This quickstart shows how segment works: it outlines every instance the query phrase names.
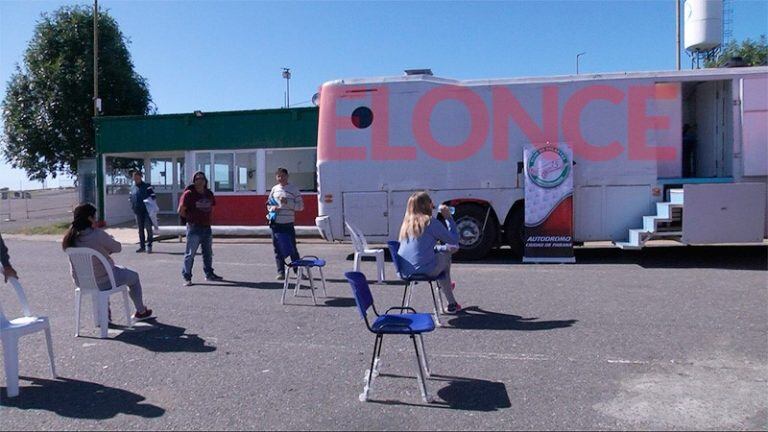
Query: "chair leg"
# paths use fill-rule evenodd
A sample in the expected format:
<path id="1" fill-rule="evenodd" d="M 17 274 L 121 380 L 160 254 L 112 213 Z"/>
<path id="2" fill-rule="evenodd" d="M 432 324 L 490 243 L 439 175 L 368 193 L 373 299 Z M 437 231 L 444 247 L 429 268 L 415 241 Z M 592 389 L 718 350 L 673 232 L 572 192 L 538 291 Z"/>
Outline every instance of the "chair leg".
<path id="1" fill-rule="evenodd" d="M 326 288 L 326 284 L 324 276 L 322 267 L 318 267 L 319 272 L 321 277 L 322 284 L 324 295 L 324 297 L 328 297 Z"/>
<path id="2" fill-rule="evenodd" d="M 294 296 L 298 296 L 300 290 L 301 282 L 303 279 L 303 267 L 298 267 L 297 270 L 296 276 L 297 278 L 296 283 L 294 289 Z"/>
<path id="3" fill-rule="evenodd" d="M 289 277 L 290 269 L 289 267 L 285 267 L 284 276 L 284 284 L 281 299 L 281 304 L 284 305 L 285 303 L 285 299 L 286 293 L 288 289 L 289 283 Z"/>
<path id="4" fill-rule="evenodd" d="M 312 276 L 311 269 L 307 266 L 306 270 L 308 277 L 310 286 L 310 290 L 314 306 L 315 305 L 317 305 L 315 293 L 314 281 Z"/>
<path id="5" fill-rule="evenodd" d="M 109 300 L 108 295 L 102 295 L 99 292 L 97 295 L 98 298 L 97 303 L 100 332 L 100 338 L 107 338 L 108 334 L 108 316 Z"/>
<path id="6" fill-rule="evenodd" d="M 99 311 L 100 313 L 99 304 L 99 293 L 97 292 L 92 295 L 93 314 L 94 324 L 97 328 L 100 324 L 100 318 Z"/>
<path id="7" fill-rule="evenodd" d="M 129 328 L 133 328 L 133 324 L 134 324 L 133 320 L 131 316 L 129 302 L 129 296 L 127 292 L 127 290 L 123 290 L 122 293 L 124 309 L 127 325 Z"/>
<path id="8" fill-rule="evenodd" d="M 437 326 L 442 326 L 442 325 L 439 318 L 440 309 L 438 309 L 438 302 L 437 297 L 438 299 L 440 295 L 439 291 L 436 298 L 434 283 L 430 281 L 429 283 L 430 287 L 430 291 L 433 299 L 434 313 L 435 322 Z"/>
<path id="9" fill-rule="evenodd" d="M 81 309 L 82 297 L 81 292 L 78 288 L 75 291 L 75 332 L 74 336 L 79 338 L 80 320 Z"/>
<path id="10" fill-rule="evenodd" d="M 379 284 L 383 284 L 385 280 L 385 272 L 384 257 L 383 253 L 381 254 L 377 254 L 376 257 L 377 273 L 378 279 Z"/>
<path id="11" fill-rule="evenodd" d="M 418 340 L 421 352 L 423 363 L 423 367 L 427 377 L 430 377 L 431 375 L 429 364 L 426 352 L 422 334 L 418 334 Z"/>
<path id="12" fill-rule="evenodd" d="M 360 267 L 361 258 L 361 254 L 359 252 L 355 252 L 354 256 L 353 271 L 358 272 Z"/>
<path id="13" fill-rule="evenodd" d="M 418 282 L 412 282 L 410 288 L 407 301 L 406 302 L 405 306 L 410 306 L 410 305 L 412 298 L 413 292 L 416 285 L 417 287 Z"/>
<path id="14" fill-rule="evenodd" d="M 416 354 L 417 370 L 417 376 L 419 383 L 422 399 L 426 403 L 431 403 L 432 401 L 428 393 L 424 376 L 422 369 L 422 362 L 419 353 L 418 345 L 416 339 L 414 335 L 410 335 L 413 342 Z"/>
<path id="15" fill-rule="evenodd" d="M 378 350 L 376 354 L 376 358 L 374 364 L 374 377 L 378 377 L 380 368 L 381 362 L 380 363 L 381 356 L 381 352 L 383 344 L 383 336 L 382 334 L 380 340 Z"/>
<path id="16" fill-rule="evenodd" d="M 404 289 L 403 298 L 401 304 L 402 307 L 406 307 L 407 306 L 406 303 L 408 291 L 410 286 L 410 282 L 406 282 Z"/>
<path id="17" fill-rule="evenodd" d="M 51 334 L 49 325 L 44 328 L 46 342 L 52 375 L 53 379 L 58 378 L 55 367 L 55 363 L 53 350 Z"/>
<path id="18" fill-rule="evenodd" d="M 366 371 L 367 375 L 365 379 L 365 385 L 363 391 L 359 396 L 359 400 L 362 402 L 368 401 L 368 396 L 372 387 L 373 383 L 374 376 L 375 366 L 377 355 L 380 351 L 380 345 L 383 338 L 382 335 L 376 335 L 373 352 L 372 353 L 371 363 L 370 367 L 368 371 Z"/>
<path id="19" fill-rule="evenodd" d="M 7 395 L 10 399 L 19 395 L 19 372 L 18 349 L 18 338 L 14 335 L 9 335 L 2 338 L 3 348 L 3 354 L 4 364 L 7 386 Z"/>

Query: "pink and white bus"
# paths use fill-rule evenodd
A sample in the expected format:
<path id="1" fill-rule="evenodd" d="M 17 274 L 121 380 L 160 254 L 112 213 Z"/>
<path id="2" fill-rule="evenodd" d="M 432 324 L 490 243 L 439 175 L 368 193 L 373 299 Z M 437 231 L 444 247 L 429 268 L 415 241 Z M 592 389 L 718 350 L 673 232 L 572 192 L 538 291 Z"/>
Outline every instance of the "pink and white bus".
<path id="1" fill-rule="evenodd" d="M 319 215 L 315 222 L 326 240 L 347 240 L 345 221 L 357 226 L 372 243 L 396 238 L 409 195 L 415 190 L 429 190 L 434 200 L 455 206 L 462 257 L 471 259 L 485 256 L 494 247 L 506 245 L 521 253 L 525 202 L 523 147 L 527 144 L 566 143 L 574 153 L 573 238 L 576 242 L 611 240 L 623 248 L 638 248 L 655 238 L 673 238 L 687 244 L 762 242 L 767 235 L 766 200 L 768 172 L 768 67 L 601 74 L 530 78 L 459 81 L 435 77 L 429 70 L 409 71 L 404 76 L 330 81 L 321 86 L 317 160 Z"/>

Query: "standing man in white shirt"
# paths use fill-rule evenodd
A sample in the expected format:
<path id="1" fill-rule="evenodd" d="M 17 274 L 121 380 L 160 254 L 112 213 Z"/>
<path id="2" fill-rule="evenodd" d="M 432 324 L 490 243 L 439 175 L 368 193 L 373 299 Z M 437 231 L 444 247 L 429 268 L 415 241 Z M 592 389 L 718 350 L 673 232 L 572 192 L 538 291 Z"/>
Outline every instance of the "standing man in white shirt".
<path id="1" fill-rule="evenodd" d="M 285 257 L 280 254 L 277 243 L 276 233 L 283 233 L 291 236 L 294 247 L 294 253 L 290 258 L 297 261 L 300 257 L 296 246 L 295 221 L 295 213 L 304 210 L 303 200 L 299 188 L 293 184 L 289 183 L 289 174 L 287 168 L 279 167 L 276 172 L 276 179 L 278 183 L 271 189 L 267 204 L 267 209 L 269 213 L 274 213 L 269 222 L 271 230 L 277 270 L 277 280 L 284 280 L 285 262 Z"/>

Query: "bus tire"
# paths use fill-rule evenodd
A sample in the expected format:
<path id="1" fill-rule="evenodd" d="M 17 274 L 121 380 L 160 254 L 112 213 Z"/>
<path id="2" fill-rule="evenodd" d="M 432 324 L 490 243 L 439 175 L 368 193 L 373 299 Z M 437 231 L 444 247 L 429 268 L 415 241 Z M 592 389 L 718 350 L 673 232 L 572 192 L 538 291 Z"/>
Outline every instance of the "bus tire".
<path id="1" fill-rule="evenodd" d="M 483 225 L 486 220 L 486 216 L 488 212 L 488 208 L 473 204 L 462 204 L 457 207 L 454 217 L 460 237 L 459 242 L 460 249 L 455 255 L 456 258 L 462 260 L 477 260 L 483 258 L 489 253 L 495 242 L 498 230 L 494 216 L 489 214 L 483 230 Z"/>
<path id="2" fill-rule="evenodd" d="M 524 218 L 525 220 L 524 206 L 517 206 L 511 212 L 505 228 L 505 233 L 506 243 L 510 246 L 513 253 L 518 257 L 522 257 L 524 252 L 525 238 L 525 233 Z"/>

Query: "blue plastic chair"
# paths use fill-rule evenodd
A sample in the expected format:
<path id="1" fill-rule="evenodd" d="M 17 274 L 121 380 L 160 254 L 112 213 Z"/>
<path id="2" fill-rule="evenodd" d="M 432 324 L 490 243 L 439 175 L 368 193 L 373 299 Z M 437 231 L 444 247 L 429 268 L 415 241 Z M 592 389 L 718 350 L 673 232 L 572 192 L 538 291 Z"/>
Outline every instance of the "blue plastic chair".
<path id="1" fill-rule="evenodd" d="M 281 299 L 281 304 L 285 304 L 285 297 L 290 281 L 290 274 L 295 272 L 296 276 L 296 282 L 294 290 L 294 296 L 298 295 L 303 277 L 303 273 L 306 271 L 313 303 L 317 305 L 314 282 L 311 269 L 318 268 L 321 278 L 324 296 L 327 297 L 326 285 L 323 273 L 323 268 L 326 264 L 326 261 L 315 256 L 310 255 L 304 256 L 297 260 L 292 260 L 291 256 L 295 254 L 295 247 L 292 239 L 290 235 L 283 233 L 275 233 L 277 248 L 283 259 L 291 259 L 290 262 L 286 261 L 284 283 Z"/>
<path id="2" fill-rule="evenodd" d="M 368 283 L 364 274 L 359 272 L 346 272 L 345 276 L 349 282 L 353 292 L 358 311 L 365 322 L 368 330 L 376 335 L 370 368 L 366 372 L 365 387 L 359 397 L 359 401 L 367 401 L 374 379 L 378 374 L 383 338 L 384 334 L 391 334 L 408 335 L 413 342 L 416 355 L 417 367 L 417 376 L 423 401 L 428 404 L 432 401 L 427 390 L 425 378 L 430 376 L 430 372 L 422 335 L 435 330 L 435 324 L 430 314 L 418 313 L 411 307 L 391 307 L 383 315 L 379 314 L 375 307 L 374 302 Z M 373 309 L 376 318 L 370 323 L 368 316 L 368 309 Z M 393 310 L 398 310 L 405 313 L 395 314 L 389 314 Z"/>
<path id="3" fill-rule="evenodd" d="M 388 241 L 387 243 L 397 275 L 401 280 L 405 281 L 405 286 L 401 306 L 409 306 L 413 290 L 413 286 L 418 284 L 418 282 L 427 282 L 430 287 L 430 291 L 432 295 L 434 310 L 434 318 L 437 325 L 442 326 L 439 317 L 439 312 L 443 310 L 442 298 L 435 283 L 442 275 L 442 274 L 435 277 L 431 277 L 423 274 L 412 274 L 409 276 L 404 276 L 402 269 L 402 258 L 398 254 L 400 242 L 396 241 Z"/>

